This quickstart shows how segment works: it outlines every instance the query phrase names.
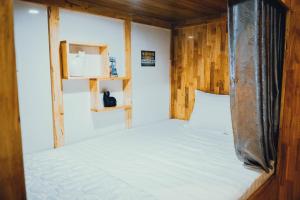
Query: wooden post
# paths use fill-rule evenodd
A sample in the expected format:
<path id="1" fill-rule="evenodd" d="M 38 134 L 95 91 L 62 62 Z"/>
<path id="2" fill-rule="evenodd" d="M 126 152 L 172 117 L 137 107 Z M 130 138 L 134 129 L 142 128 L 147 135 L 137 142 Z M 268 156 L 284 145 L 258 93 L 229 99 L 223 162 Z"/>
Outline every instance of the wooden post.
<path id="1" fill-rule="evenodd" d="M 21 134 L 19 116 L 18 97 L 17 84 L 16 67 L 14 43 L 13 22 L 13 0 L 0 0 L 0 56 L 0 71 L 1 75 L 0 82 L 0 199 L 11 200 L 17 200 L 26 199 L 26 198 L 23 163 L 22 153 Z"/>
<path id="2" fill-rule="evenodd" d="M 130 19 L 126 19 L 124 22 L 125 43 L 125 71 L 127 79 L 123 80 L 124 100 L 124 105 L 132 105 L 131 97 L 132 93 L 132 85 L 131 66 L 131 21 Z M 132 107 L 128 107 L 130 108 L 125 109 L 125 113 L 126 125 L 127 128 L 130 128 L 132 124 Z"/>
<path id="3" fill-rule="evenodd" d="M 288 14 L 286 27 L 287 29 L 286 34 L 286 38 L 285 61 L 283 71 L 283 83 L 281 119 L 278 160 L 277 172 L 279 188 L 279 200 L 292 199 L 300 199 L 300 121 L 300 94 L 299 90 L 300 82 L 300 60 L 299 62 L 300 54 L 300 26 L 299 22 L 300 18 L 300 4 L 298 0 L 292 0 L 284 2 L 288 4 L 286 6 L 291 6 Z"/>
<path id="4" fill-rule="evenodd" d="M 63 101 L 62 82 L 61 73 L 59 48 L 60 44 L 59 39 L 59 7 L 48 7 L 48 23 L 49 41 L 50 63 L 51 82 L 52 96 L 53 121 L 54 148 L 60 147 L 64 145 L 64 114 Z"/>

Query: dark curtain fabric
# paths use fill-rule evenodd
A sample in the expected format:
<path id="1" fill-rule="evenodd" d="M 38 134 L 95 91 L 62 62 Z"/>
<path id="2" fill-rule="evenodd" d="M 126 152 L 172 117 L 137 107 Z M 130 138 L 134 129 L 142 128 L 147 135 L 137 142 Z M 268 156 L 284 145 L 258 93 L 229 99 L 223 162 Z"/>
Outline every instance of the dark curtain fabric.
<path id="1" fill-rule="evenodd" d="M 228 17 L 230 56 L 230 73 L 231 85 L 230 89 L 232 118 L 233 124 L 235 148 L 238 158 L 248 166 L 261 168 L 268 172 L 272 167 L 271 163 L 276 162 L 277 148 L 279 129 L 280 104 L 284 45 L 285 22 L 286 10 L 275 1 L 259 0 L 246 0 L 244 1 L 229 1 L 229 17 Z"/>

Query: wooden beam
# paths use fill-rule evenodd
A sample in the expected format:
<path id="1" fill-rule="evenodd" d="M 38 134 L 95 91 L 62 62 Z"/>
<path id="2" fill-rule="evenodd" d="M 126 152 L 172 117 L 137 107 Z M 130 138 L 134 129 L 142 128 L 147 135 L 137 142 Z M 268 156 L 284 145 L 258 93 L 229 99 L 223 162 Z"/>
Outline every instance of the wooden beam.
<path id="1" fill-rule="evenodd" d="M 22 0 L 24 1 L 42 4 L 50 6 L 54 6 L 59 7 L 66 9 L 82 12 L 98 15 L 115 18 L 125 20 L 129 18 L 129 17 L 135 22 L 150 25 L 166 28 L 170 28 L 173 26 L 170 22 L 156 18 L 145 16 L 141 16 L 130 14 L 131 13 L 117 11 L 111 8 L 109 8 L 105 6 L 92 3 L 93 2 L 78 0 L 50 0 L 52 1 L 46 0 Z"/>
<path id="2" fill-rule="evenodd" d="M 125 45 L 125 70 L 126 76 L 129 79 L 123 80 L 124 100 L 124 105 L 132 105 L 132 99 L 131 101 L 132 91 L 132 85 L 131 66 L 131 41 L 131 21 L 130 19 L 126 19 L 124 22 Z M 129 128 L 132 126 L 132 109 L 131 107 L 127 109 L 126 108 L 125 113 L 126 127 Z"/>
<path id="3" fill-rule="evenodd" d="M 299 22 L 300 18 L 300 10 L 297 10 L 297 4 L 299 7 L 300 4 L 298 0 L 290 0 L 291 10 L 289 11 L 286 25 L 287 29 L 286 38 L 285 61 L 283 71 L 284 75 L 283 80 L 282 107 L 281 114 L 281 123 L 280 130 L 278 170 L 279 188 L 279 200 L 292 199 L 300 199 L 300 122 L 300 94 L 299 90 L 300 84 L 300 60 L 299 62 L 300 54 L 300 26 Z"/>
<path id="4" fill-rule="evenodd" d="M 63 101 L 62 82 L 60 62 L 60 58 L 59 49 L 60 45 L 59 36 L 59 7 L 48 7 L 48 23 L 49 41 L 50 63 L 51 83 L 52 99 L 53 121 L 54 148 L 60 147 L 64 145 L 64 112 Z"/>
<path id="5" fill-rule="evenodd" d="M 22 151 L 21 136 L 18 101 L 16 66 L 14 45 L 13 20 L 13 0 L 0 0 L 0 56 L 0 71 L 1 75 L 0 82 L 0 199 L 11 200 L 26 199 Z"/>

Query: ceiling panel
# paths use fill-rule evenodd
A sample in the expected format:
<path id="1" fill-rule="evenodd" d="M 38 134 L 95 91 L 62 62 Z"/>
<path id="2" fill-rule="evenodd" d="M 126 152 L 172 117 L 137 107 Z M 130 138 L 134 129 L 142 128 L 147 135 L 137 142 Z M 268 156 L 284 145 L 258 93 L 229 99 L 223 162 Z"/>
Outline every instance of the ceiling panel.
<path id="1" fill-rule="evenodd" d="M 171 27 L 178 24 L 189 24 L 189 21 L 193 22 L 195 21 L 199 22 L 202 19 L 208 19 L 215 18 L 224 14 L 227 10 L 227 0 L 22 0 L 33 2 L 57 6 L 64 8 L 86 12 L 123 19 L 130 16 L 133 21 L 153 25 L 170 28 Z"/>
<path id="2" fill-rule="evenodd" d="M 156 18 L 167 21 L 172 22 L 183 20 L 210 16 L 215 15 L 226 12 L 227 8 L 226 0 L 88 0 L 84 1 L 97 6 L 104 6 L 113 9 L 118 10 L 129 13 L 132 15 L 146 16 Z"/>

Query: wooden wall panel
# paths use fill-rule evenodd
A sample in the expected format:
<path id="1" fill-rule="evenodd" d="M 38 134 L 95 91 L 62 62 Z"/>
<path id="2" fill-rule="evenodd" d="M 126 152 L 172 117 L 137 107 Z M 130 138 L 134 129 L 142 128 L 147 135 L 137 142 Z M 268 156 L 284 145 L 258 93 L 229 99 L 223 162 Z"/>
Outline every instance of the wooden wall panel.
<path id="1" fill-rule="evenodd" d="M 283 82 L 284 80 L 283 91 L 283 96 L 281 118 L 281 131 L 279 147 L 279 163 L 278 168 L 279 190 L 279 199 L 281 200 L 300 199 L 300 88 L 300 25 L 299 23 L 300 19 L 299 0 L 291 0 L 291 10 L 289 14 L 287 26 L 287 40 L 285 56 L 284 73 Z"/>
<path id="2" fill-rule="evenodd" d="M 286 38 L 285 61 L 283 71 L 282 101 L 281 106 L 280 133 L 279 143 L 278 162 L 275 181 L 270 182 L 264 189 L 259 191 L 250 199 L 253 200 L 267 199 L 276 200 L 276 199 L 283 200 L 296 200 L 300 199 L 300 88 L 300 26 L 299 21 L 300 19 L 299 0 L 285 0 L 284 2 L 290 9 L 287 16 L 286 33 Z M 278 195 L 274 197 L 274 193 Z"/>
<path id="3" fill-rule="evenodd" d="M 15 56 L 13 24 L 13 0 L 0 0 L 0 56 L 0 72 L 1 76 L 0 81 L 0 200 L 20 200 L 26 198 L 25 189 L 23 164 L 22 155 L 21 134 L 20 125 L 17 83 L 16 65 Z"/>
<path id="4" fill-rule="evenodd" d="M 200 25 L 175 29 L 173 37 L 174 46 L 173 59 L 171 73 L 171 118 L 185 119 L 185 120 L 189 119 L 193 108 L 194 100 L 194 94 L 195 88 L 206 92 L 220 94 L 229 94 L 229 78 L 228 55 L 228 36 L 227 31 L 226 18 L 222 18 L 217 20 Z"/>

